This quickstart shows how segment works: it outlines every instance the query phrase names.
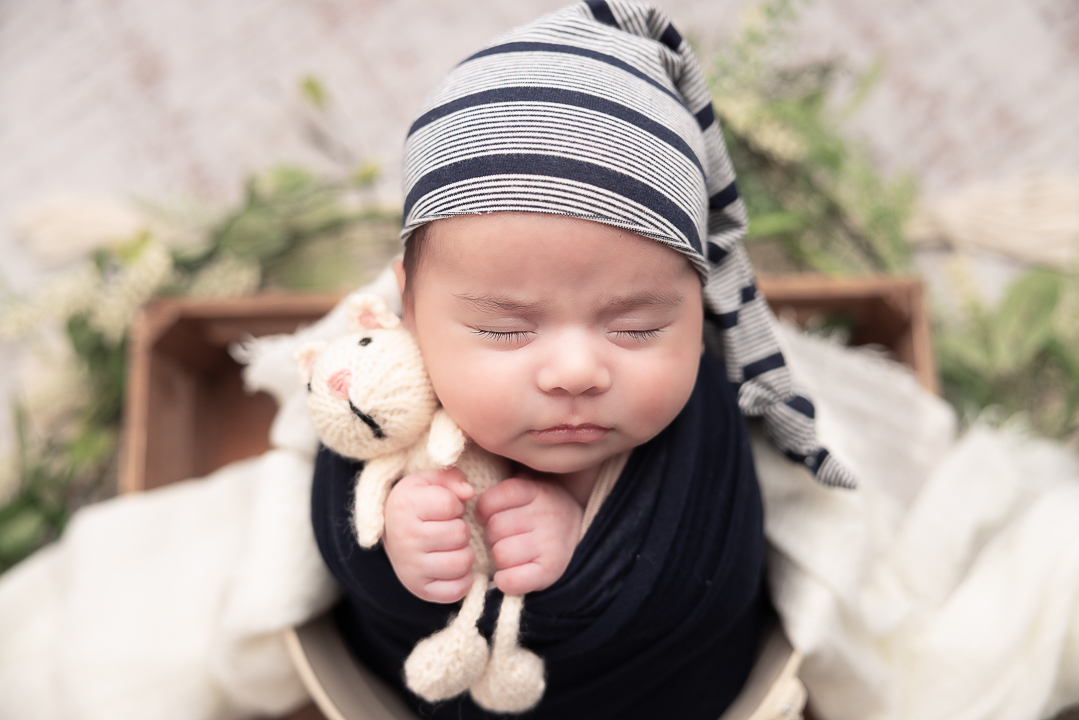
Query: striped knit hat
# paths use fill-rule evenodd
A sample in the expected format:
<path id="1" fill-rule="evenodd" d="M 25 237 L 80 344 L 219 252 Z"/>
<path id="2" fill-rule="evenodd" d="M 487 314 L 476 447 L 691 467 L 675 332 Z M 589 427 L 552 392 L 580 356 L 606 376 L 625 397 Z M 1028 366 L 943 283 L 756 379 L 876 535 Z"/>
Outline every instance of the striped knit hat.
<path id="1" fill-rule="evenodd" d="M 510 211 L 567 215 L 620 227 L 656 240 L 685 254 L 703 278 L 707 320 L 720 328 L 728 377 L 739 385 L 739 406 L 746 416 L 761 416 L 771 438 L 791 459 L 807 465 L 824 484 L 854 487 L 854 477 L 815 440 L 812 403 L 795 389 L 773 333 L 769 307 L 755 286 L 752 270 L 742 243 L 748 221 L 703 75 L 691 49 L 662 12 L 649 5 L 623 0 L 586 0 L 507 33 L 457 66 L 433 92 L 409 133 L 405 149 L 405 200 L 402 239 L 432 220 L 460 215 Z"/>

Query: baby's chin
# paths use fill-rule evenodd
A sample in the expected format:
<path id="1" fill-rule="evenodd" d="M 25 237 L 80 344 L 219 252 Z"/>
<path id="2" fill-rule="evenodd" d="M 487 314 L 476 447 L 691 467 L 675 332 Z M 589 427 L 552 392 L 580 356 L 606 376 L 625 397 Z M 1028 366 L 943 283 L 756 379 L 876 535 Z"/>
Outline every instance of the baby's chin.
<path id="1" fill-rule="evenodd" d="M 574 447 L 572 443 L 564 446 L 549 447 L 538 453 L 512 453 L 504 457 L 535 473 L 547 475 L 569 475 L 595 469 L 621 450 L 603 450 L 585 445 Z"/>

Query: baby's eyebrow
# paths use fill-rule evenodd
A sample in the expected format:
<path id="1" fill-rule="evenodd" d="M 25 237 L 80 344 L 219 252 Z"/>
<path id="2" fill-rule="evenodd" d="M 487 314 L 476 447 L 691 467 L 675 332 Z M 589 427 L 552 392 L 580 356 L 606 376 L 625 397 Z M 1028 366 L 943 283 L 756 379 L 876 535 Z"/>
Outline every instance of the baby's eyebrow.
<path id="1" fill-rule="evenodd" d="M 662 290 L 658 291 L 647 291 L 615 297 L 604 303 L 603 309 L 608 312 L 626 312 L 646 308 L 668 309 L 680 306 L 685 298 L 679 293 Z M 477 310 L 489 313 L 525 315 L 539 311 L 543 306 L 543 302 L 526 302 L 503 295 L 485 294 L 474 296 L 461 293 L 454 295 L 457 299 L 471 306 Z"/>
<path id="2" fill-rule="evenodd" d="M 457 299 L 471 306 L 475 309 L 483 312 L 503 314 L 507 313 L 518 314 L 523 314 L 536 311 L 541 307 L 541 303 L 532 303 L 524 302 L 502 295 L 485 294 L 474 296 L 460 293 L 454 295 Z"/>
<path id="3" fill-rule="evenodd" d="M 678 307 L 685 300 L 681 294 L 669 291 L 657 290 L 659 291 L 649 291 L 623 296 L 616 296 L 605 305 L 607 309 L 615 311 L 630 311 L 645 308 L 653 308 L 668 309 Z"/>

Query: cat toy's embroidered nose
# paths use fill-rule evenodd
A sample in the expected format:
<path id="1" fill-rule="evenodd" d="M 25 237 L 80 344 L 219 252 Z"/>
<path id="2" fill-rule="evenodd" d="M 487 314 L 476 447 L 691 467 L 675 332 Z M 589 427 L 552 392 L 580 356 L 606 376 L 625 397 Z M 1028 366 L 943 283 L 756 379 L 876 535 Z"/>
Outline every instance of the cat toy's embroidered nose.
<path id="1" fill-rule="evenodd" d="M 346 369 L 342 369 L 332 374 L 327 380 L 327 384 L 331 391 L 339 397 L 344 398 L 348 397 L 351 375 L 350 371 Z"/>
<path id="2" fill-rule="evenodd" d="M 379 424 L 369 415 L 363 412 L 354 405 L 350 399 L 349 406 L 353 414 L 360 418 L 364 423 L 370 427 L 374 435 L 378 439 L 385 439 L 385 433 Z"/>

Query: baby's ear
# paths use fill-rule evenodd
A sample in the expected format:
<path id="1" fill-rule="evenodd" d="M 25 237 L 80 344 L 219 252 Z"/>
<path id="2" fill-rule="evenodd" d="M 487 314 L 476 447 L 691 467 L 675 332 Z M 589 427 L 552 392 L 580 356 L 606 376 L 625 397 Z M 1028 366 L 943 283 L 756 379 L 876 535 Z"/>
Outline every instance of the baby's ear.
<path id="1" fill-rule="evenodd" d="M 327 343 L 323 341 L 316 341 L 306 344 L 297 349 L 293 355 L 293 359 L 304 383 L 309 383 L 311 379 L 314 364 L 320 354 L 325 350 Z"/>
<path id="2" fill-rule="evenodd" d="M 382 329 L 392 329 L 400 326 L 401 322 L 399 317 L 388 309 L 386 302 L 377 295 L 365 293 L 350 297 L 346 311 L 350 332 L 361 332 L 365 330 Z"/>

